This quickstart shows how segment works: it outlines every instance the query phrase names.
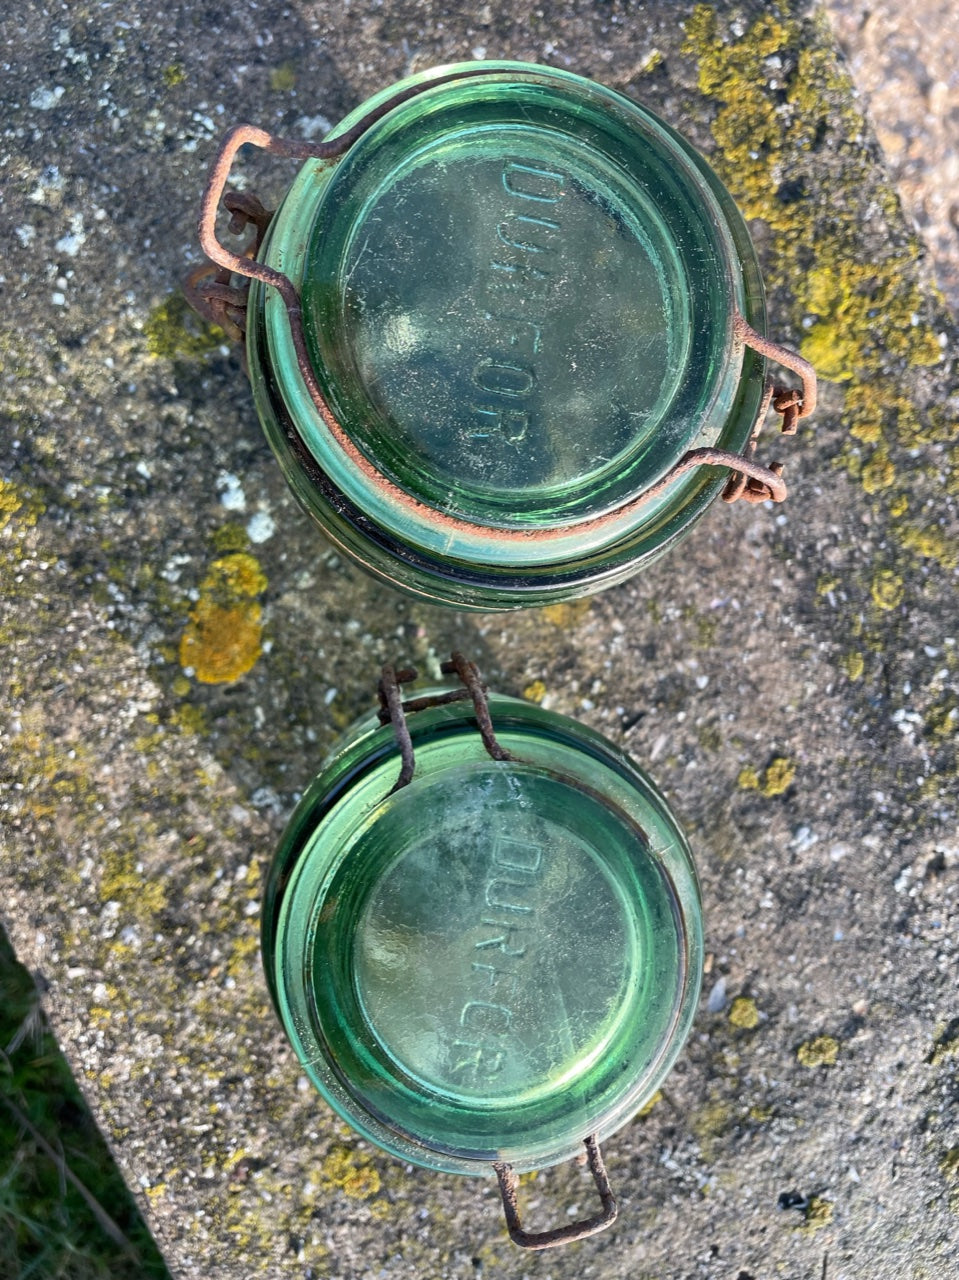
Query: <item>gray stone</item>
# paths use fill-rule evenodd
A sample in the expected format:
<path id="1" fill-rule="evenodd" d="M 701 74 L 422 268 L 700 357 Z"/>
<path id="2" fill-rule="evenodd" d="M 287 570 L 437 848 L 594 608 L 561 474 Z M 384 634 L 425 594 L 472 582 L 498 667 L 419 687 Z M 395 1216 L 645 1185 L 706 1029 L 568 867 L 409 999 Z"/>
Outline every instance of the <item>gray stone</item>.
<path id="1" fill-rule="evenodd" d="M 4 922 L 21 959 L 46 979 L 51 1023 L 177 1277 L 323 1276 L 786 1277 L 944 1275 L 959 1247 L 957 957 L 957 492 L 955 339 L 818 12 L 799 2 L 697 8 L 687 3 L 493 4 L 448 13 L 422 2 L 158 6 L 133 3 L 6 9 L 1 67 L 5 309 L 0 324 L 0 553 L 4 583 L 3 852 L 0 868 Z M 394 595 L 342 561 L 298 511 L 261 437 L 238 358 L 185 326 L 174 297 L 178 279 L 199 256 L 193 227 L 204 171 L 222 131 L 239 118 L 291 133 L 310 132 L 406 72 L 480 53 L 564 65 L 645 101 L 710 156 L 752 222 L 769 285 L 772 334 L 814 355 L 825 377 L 821 409 L 793 441 L 763 440 L 765 454 L 784 457 L 791 494 L 785 506 L 715 508 L 681 547 L 638 579 L 581 604 L 507 616 L 446 613 Z M 494 1183 L 413 1172 L 353 1138 L 306 1086 L 273 1016 L 259 966 L 256 912 L 264 869 L 289 810 L 341 728 L 368 706 L 380 663 L 396 658 L 429 667 L 455 645 L 473 654 L 496 689 L 533 692 L 619 741 L 652 771 L 683 818 L 702 869 L 709 955 L 703 1007 L 689 1044 L 657 1104 L 606 1145 L 621 1218 L 604 1237 L 555 1253 L 524 1257 L 506 1240 Z M 225 585 L 213 562 L 234 554 L 231 605 L 246 653 L 205 655 L 229 675 L 255 652 L 259 603 L 267 643 L 246 675 L 208 685 L 183 672 L 180 644 L 190 615 Z M 522 1193 L 534 1226 L 591 1203 L 587 1174 L 571 1166 L 539 1175 Z M 265 195 L 282 191 L 290 169 L 250 159 L 238 174 Z"/>

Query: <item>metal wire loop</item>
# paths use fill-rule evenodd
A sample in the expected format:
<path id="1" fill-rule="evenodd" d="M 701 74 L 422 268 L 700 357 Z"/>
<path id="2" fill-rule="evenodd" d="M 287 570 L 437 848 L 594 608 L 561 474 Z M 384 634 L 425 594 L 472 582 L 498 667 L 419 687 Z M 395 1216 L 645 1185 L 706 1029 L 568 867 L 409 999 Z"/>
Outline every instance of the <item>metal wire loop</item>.
<path id="1" fill-rule="evenodd" d="M 498 1179 L 509 1236 L 516 1245 L 529 1250 L 541 1250 L 556 1247 L 594 1235 L 608 1228 L 615 1221 L 618 1211 L 617 1203 L 612 1191 L 597 1139 L 592 1135 L 584 1139 L 585 1154 L 601 1203 L 601 1212 L 591 1218 L 580 1220 L 565 1226 L 542 1232 L 529 1232 L 522 1227 L 517 1200 L 518 1180 L 511 1166 L 504 1162 L 495 1162 L 493 1166 Z"/>
<path id="2" fill-rule="evenodd" d="M 445 705 L 468 699 L 472 700 L 478 728 L 486 751 L 494 760 L 503 761 L 511 759 L 510 752 L 497 741 L 488 707 L 487 690 L 476 664 L 455 650 L 450 659 L 440 664 L 443 674 L 456 675 L 463 687 L 407 700 L 402 699 L 401 686 L 418 678 L 418 671 L 410 666 L 398 669 L 391 663 L 383 665 L 378 686 L 380 705 L 378 717 L 382 725 L 392 723 L 401 758 L 400 772 L 390 795 L 409 784 L 415 773 L 415 756 L 407 716 L 430 707 Z"/>

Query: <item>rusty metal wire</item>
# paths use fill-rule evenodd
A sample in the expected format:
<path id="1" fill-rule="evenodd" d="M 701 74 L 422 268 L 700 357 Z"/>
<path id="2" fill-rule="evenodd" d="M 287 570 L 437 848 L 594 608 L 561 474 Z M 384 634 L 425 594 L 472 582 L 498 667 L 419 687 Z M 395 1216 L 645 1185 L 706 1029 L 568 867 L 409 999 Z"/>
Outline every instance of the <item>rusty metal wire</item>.
<path id="1" fill-rule="evenodd" d="M 456 674 L 465 687 L 473 701 L 476 718 L 484 746 L 493 759 L 502 761 L 511 759 L 509 751 L 501 746 L 496 739 L 489 711 L 486 695 L 487 687 L 482 682 L 479 670 L 475 663 L 458 651 L 454 651 L 449 660 L 441 664 L 441 671 L 445 674 Z"/>
<path id="2" fill-rule="evenodd" d="M 415 768 L 414 750 L 400 690 L 401 683 L 416 677 L 415 669 L 407 668 L 397 672 L 392 663 L 383 666 L 378 688 L 381 706 L 379 714 L 382 721 L 384 717 L 391 723 L 401 756 L 401 769 L 396 782 L 391 790 L 390 795 L 405 786 L 412 780 Z"/>
<path id="3" fill-rule="evenodd" d="M 270 217 L 254 197 L 233 192 L 223 195 L 236 153 L 248 143 L 285 158 L 331 162 L 346 152 L 372 125 L 399 104 L 430 87 L 467 76 L 502 73 L 493 67 L 446 73 L 424 85 L 414 85 L 384 100 L 345 132 L 322 143 L 279 138 L 255 126 L 241 123 L 228 131 L 210 170 L 200 210 L 199 235 L 202 248 L 218 269 L 209 284 L 199 284 L 205 269 L 199 269 L 190 279 L 188 297 L 196 308 L 242 340 L 245 323 L 245 291 L 235 292 L 230 280 L 234 274 L 275 289 L 284 301 L 299 372 L 316 409 L 333 441 L 376 490 L 395 506 L 452 534 L 480 535 L 494 542 L 526 544 L 547 541 L 567 535 L 566 527 L 507 529 L 479 525 L 424 504 L 384 476 L 356 445 L 337 419 L 320 388 L 308 353 L 298 292 L 291 278 L 255 258 Z M 757 333 L 738 312 L 732 316 L 733 339 L 799 374 L 802 391 L 768 385 L 750 438 L 742 455 L 714 447 L 689 450 L 659 481 L 616 509 L 578 525 L 585 537 L 627 517 L 653 500 L 683 474 L 697 467 L 725 468 L 731 474 L 722 495 L 725 502 L 782 502 L 787 494 L 781 462 L 765 467 L 754 461 L 757 439 L 771 403 L 782 416 L 782 434 L 794 434 L 799 419 L 812 413 L 816 403 L 816 375 L 811 365 L 796 353 Z M 238 255 L 221 244 L 216 234 L 216 217 L 221 198 L 232 214 L 230 228 L 241 230 L 249 222 L 256 228 L 255 243 Z"/>
<path id="4" fill-rule="evenodd" d="M 216 262 L 208 262 L 200 265 L 188 274 L 182 285 L 183 293 L 191 307 L 203 318 L 223 329 L 228 338 L 240 344 L 245 340 L 249 279 L 242 285 L 233 284 L 233 275 L 244 275 Z M 224 194 L 222 204 L 232 214 L 227 228 L 234 235 L 242 235 L 249 225 L 254 228 L 253 235 L 240 255 L 243 261 L 252 261 L 256 258 L 273 215 L 254 194 L 231 191 Z"/>
<path id="5" fill-rule="evenodd" d="M 414 776 L 415 754 L 406 716 L 425 709 L 471 699 L 478 727 L 484 747 L 491 758 L 500 761 L 511 760 L 511 755 L 497 740 L 490 715 L 487 698 L 487 687 L 482 681 L 478 666 L 460 652 L 454 651 L 450 659 L 440 664 L 443 674 L 456 675 L 464 687 L 406 700 L 402 699 L 401 686 L 418 678 L 416 668 L 407 667 L 397 670 L 393 664 L 384 664 L 378 686 L 380 706 L 377 715 L 382 724 L 392 724 L 401 757 L 401 769 L 390 795 L 408 785 Z"/>
<path id="6" fill-rule="evenodd" d="M 528 1250 L 542 1250 L 563 1245 L 597 1234 L 612 1225 L 617 1216 L 618 1206 L 611 1189 L 607 1173 L 597 1139 L 592 1135 L 584 1140 L 585 1154 L 602 1206 L 601 1212 L 591 1218 L 578 1221 L 565 1226 L 542 1232 L 528 1232 L 522 1227 L 517 1200 L 518 1180 L 511 1166 L 504 1162 L 494 1162 L 493 1166 L 499 1183 L 509 1235 L 515 1244 Z"/>

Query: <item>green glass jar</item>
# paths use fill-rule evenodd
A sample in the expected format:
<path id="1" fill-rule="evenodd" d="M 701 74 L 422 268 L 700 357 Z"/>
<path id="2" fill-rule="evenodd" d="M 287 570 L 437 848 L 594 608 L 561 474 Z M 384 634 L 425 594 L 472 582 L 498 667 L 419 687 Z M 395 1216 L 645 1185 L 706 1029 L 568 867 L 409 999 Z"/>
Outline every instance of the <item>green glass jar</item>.
<path id="1" fill-rule="evenodd" d="M 259 417 L 293 491 L 335 544 L 383 580 L 431 601 L 484 610 L 536 605 L 586 594 L 628 577 L 679 540 L 728 484 L 756 500 L 785 496 L 779 473 L 752 460 L 753 442 L 770 402 L 764 353 L 768 354 L 761 275 L 744 222 L 715 174 L 684 140 L 649 111 L 619 94 L 565 71 L 519 63 L 480 63 L 433 69 L 385 90 L 351 113 L 323 143 L 293 143 L 242 125 L 227 139 L 207 195 L 200 235 L 208 254 L 230 270 L 253 276 L 245 318 L 248 367 Z M 216 206 L 233 154 L 246 141 L 305 160 L 252 262 L 223 252 L 212 229 Z M 786 354 L 805 379 L 794 417 L 813 407 L 807 365 Z"/>
<path id="2" fill-rule="evenodd" d="M 513 697 L 480 695 L 473 666 L 454 654 L 475 699 L 452 701 L 458 692 L 430 690 L 364 720 L 341 742 L 303 797 L 286 831 L 268 877 L 262 921 L 263 961 L 276 1009 L 308 1077 L 337 1113 L 370 1141 L 406 1161 L 436 1170 L 467 1174 L 539 1169 L 564 1160 L 622 1127 L 655 1092 L 685 1040 L 699 995 L 703 953 L 700 894 L 688 845 L 665 800 L 636 764 L 601 736 L 567 718 Z"/>

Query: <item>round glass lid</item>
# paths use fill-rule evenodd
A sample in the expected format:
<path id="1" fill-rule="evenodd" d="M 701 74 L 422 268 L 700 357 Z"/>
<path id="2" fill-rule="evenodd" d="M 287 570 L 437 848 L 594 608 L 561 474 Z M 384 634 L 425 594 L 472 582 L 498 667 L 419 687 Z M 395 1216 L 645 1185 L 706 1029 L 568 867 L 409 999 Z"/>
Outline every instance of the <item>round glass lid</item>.
<path id="1" fill-rule="evenodd" d="M 667 866 L 682 841 L 659 802 L 649 805 L 645 829 L 611 797 L 592 786 L 605 771 L 592 761 L 585 779 L 575 748 L 552 743 L 549 763 L 519 735 L 499 735 L 518 758 L 499 763 L 474 750 L 475 730 L 464 739 L 417 743 L 417 775 L 395 795 L 396 757 L 380 763 L 327 812 L 303 845 L 277 918 L 278 1002 L 301 1059 L 321 1091 L 350 1124 L 390 1151 L 431 1167 L 467 1172 L 501 1158 L 526 1168 L 552 1163 L 575 1151 L 586 1135 L 616 1129 L 651 1092 L 681 1044 L 691 988 L 698 986 L 699 921 L 689 922 L 687 885 L 677 885 Z"/>
<path id="2" fill-rule="evenodd" d="M 607 544 L 626 533 L 634 516 L 602 521 L 661 478 L 687 449 L 718 440 L 737 395 L 743 358 L 731 328 L 735 311 L 749 312 L 738 247 L 700 162 L 655 116 L 619 95 L 564 72 L 506 64 L 501 72 L 429 86 L 367 128 L 333 169 L 318 170 L 310 221 L 297 221 L 281 251 L 299 258 L 304 323 L 311 362 L 331 409 L 360 452 L 394 486 L 423 505 L 418 515 L 403 507 L 404 535 L 426 547 L 449 534 L 429 530 L 431 510 L 472 525 L 482 558 L 483 530 L 551 531 L 555 555 Z M 398 516 L 315 424 L 304 435 L 331 478 L 363 511 L 388 524 Z"/>

